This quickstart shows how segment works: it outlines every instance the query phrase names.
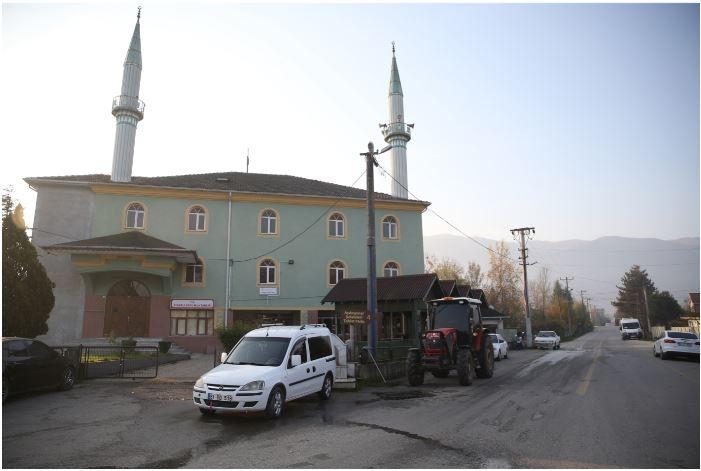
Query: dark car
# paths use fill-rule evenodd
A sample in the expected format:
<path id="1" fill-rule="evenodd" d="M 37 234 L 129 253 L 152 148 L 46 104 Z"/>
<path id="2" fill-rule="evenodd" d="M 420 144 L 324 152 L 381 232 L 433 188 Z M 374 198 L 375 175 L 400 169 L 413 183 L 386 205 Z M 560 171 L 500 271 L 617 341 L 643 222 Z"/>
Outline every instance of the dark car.
<path id="1" fill-rule="evenodd" d="M 2 382 L 2 399 L 4 403 L 8 396 L 19 392 L 45 388 L 56 388 L 60 390 L 67 390 L 72 388 L 75 380 L 75 369 L 69 360 L 42 342 L 37 340 L 13 337 L 2 338 L 3 349 L 2 356 L 3 373 Z"/>

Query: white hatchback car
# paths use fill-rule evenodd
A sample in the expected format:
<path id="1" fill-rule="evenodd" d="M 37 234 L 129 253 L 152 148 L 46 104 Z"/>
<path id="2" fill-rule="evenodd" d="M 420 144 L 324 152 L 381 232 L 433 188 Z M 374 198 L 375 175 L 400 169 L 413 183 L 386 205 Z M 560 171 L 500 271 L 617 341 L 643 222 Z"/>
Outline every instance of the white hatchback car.
<path id="1" fill-rule="evenodd" d="M 699 359 L 699 337 L 694 333 L 669 331 L 665 331 L 663 335 L 654 342 L 653 347 L 653 355 L 658 356 L 662 359 L 667 359 L 673 356 L 684 356 Z"/>
<path id="2" fill-rule="evenodd" d="M 219 411 L 245 412 L 264 411 L 268 418 L 279 418 L 282 414 L 285 402 L 315 393 L 323 400 L 330 399 L 335 375 L 336 364 L 332 346 L 331 333 L 325 326 L 317 325 L 293 326 L 276 326 L 263 327 L 247 333 L 228 354 L 222 353 L 222 363 L 198 379 L 193 388 L 193 402 L 203 414 L 209 415 Z"/>
<path id="3" fill-rule="evenodd" d="M 495 356 L 495 360 L 507 359 L 509 349 L 508 344 L 501 334 L 495 333 L 497 334 L 490 333 L 489 336 L 494 348 Z"/>

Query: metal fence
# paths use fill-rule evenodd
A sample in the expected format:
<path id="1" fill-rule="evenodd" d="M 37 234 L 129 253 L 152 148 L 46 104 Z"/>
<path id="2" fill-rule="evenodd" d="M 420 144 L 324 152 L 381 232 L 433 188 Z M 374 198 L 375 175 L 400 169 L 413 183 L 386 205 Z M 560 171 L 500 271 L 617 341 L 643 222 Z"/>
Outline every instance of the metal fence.
<path id="1" fill-rule="evenodd" d="M 53 347 L 63 356 L 69 358 L 74 365 L 80 379 L 97 378 L 154 378 L 158 375 L 159 355 L 159 348 L 155 346 L 141 346 L 137 347 L 117 346 L 82 346 L 65 346 Z"/>

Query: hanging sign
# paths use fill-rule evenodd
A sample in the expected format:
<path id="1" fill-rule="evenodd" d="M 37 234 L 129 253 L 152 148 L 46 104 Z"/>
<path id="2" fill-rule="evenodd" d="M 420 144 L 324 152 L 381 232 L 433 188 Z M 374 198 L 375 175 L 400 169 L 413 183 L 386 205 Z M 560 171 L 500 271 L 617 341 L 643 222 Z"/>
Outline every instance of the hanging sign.
<path id="1" fill-rule="evenodd" d="M 361 325 L 366 324 L 370 322 L 370 316 L 368 312 L 364 311 L 345 311 L 343 314 L 343 321 L 345 324 L 356 325 Z"/>
<path id="2" fill-rule="evenodd" d="M 171 309 L 214 309 L 214 299 L 171 299 Z"/>

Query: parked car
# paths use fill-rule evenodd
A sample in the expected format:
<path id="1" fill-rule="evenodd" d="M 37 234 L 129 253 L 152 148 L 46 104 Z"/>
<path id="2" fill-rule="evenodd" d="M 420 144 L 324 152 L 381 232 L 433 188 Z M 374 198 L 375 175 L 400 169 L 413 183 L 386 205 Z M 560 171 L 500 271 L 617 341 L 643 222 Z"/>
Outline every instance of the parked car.
<path id="1" fill-rule="evenodd" d="M 499 361 L 503 358 L 508 358 L 508 353 L 509 347 L 507 342 L 501 334 L 489 334 L 490 339 L 493 343 L 495 355 L 495 359 Z"/>
<path id="2" fill-rule="evenodd" d="M 681 356 L 699 359 L 699 337 L 694 333 L 669 331 L 665 331 L 653 344 L 653 352 L 654 356 L 658 356 L 662 359 L 667 359 L 673 356 Z"/>
<path id="3" fill-rule="evenodd" d="M 560 349 L 560 338 L 555 331 L 539 331 L 534 340 L 534 346 L 537 348 L 541 348 Z"/>
<path id="4" fill-rule="evenodd" d="M 10 395 L 31 390 L 54 387 L 60 390 L 68 390 L 72 388 L 75 380 L 75 368 L 68 359 L 38 340 L 14 337 L 2 337 L 3 348 L 2 357 L 3 374 L 2 379 L 2 398 L 3 404 Z"/>
<path id="5" fill-rule="evenodd" d="M 284 326 L 274 325 L 256 329 L 246 334 L 229 353 L 222 353 L 222 363 L 198 379 L 193 388 L 193 401 L 202 414 L 209 415 L 219 411 L 245 412 L 264 411 L 267 417 L 275 419 L 282 415 L 285 402 L 316 393 L 323 400 L 328 400 L 331 396 L 336 364 L 333 351 L 330 331 L 324 325 Z"/>

